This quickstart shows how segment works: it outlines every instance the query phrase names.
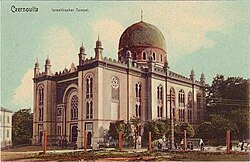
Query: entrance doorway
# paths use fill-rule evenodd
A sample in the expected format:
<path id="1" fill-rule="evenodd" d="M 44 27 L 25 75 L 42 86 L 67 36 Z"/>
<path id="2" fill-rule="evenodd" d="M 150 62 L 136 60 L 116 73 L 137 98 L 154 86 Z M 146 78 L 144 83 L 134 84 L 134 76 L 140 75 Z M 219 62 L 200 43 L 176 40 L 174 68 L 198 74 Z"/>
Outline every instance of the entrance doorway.
<path id="1" fill-rule="evenodd" d="M 87 133 L 87 147 L 90 148 L 92 147 L 92 141 L 93 143 L 92 139 L 93 125 L 93 123 L 91 122 L 87 122 L 89 123 L 85 123 L 85 129 Z"/>
<path id="2" fill-rule="evenodd" d="M 72 128 L 71 135 L 71 141 L 72 143 L 76 143 L 78 135 L 78 127 L 76 126 L 72 126 L 71 130 Z"/>
<path id="3" fill-rule="evenodd" d="M 39 136 L 39 142 L 41 145 L 43 137 L 43 133 L 44 132 L 40 131 Z"/>
<path id="4" fill-rule="evenodd" d="M 93 133 L 89 132 L 87 134 L 87 146 L 90 147 L 92 142 L 91 140 L 92 138 L 92 134 Z"/>

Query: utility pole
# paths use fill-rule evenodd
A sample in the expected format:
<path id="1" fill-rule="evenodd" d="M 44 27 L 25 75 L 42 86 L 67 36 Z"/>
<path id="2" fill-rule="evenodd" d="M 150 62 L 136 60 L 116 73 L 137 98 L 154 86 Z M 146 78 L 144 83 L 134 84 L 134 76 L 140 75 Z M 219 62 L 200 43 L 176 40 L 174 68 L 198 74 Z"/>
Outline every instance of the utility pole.
<path id="1" fill-rule="evenodd" d="M 172 96 L 172 92 L 170 89 L 170 95 L 168 95 L 168 99 L 170 102 L 170 150 L 173 150 L 174 146 L 174 119 L 173 115 L 172 102 L 173 101 L 175 96 Z"/>

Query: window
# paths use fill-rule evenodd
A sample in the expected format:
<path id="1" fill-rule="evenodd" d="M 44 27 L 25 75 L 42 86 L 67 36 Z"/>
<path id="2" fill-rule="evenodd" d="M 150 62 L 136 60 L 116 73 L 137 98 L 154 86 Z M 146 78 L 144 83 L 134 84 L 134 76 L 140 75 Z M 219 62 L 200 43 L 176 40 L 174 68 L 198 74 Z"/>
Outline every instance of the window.
<path id="1" fill-rule="evenodd" d="M 137 83 L 135 86 L 136 100 L 137 104 L 136 102 L 136 117 L 141 118 L 142 114 L 142 112 L 141 108 L 142 110 L 141 105 L 141 87 L 142 89 L 141 83 Z"/>
<path id="2" fill-rule="evenodd" d="M 179 121 L 185 122 L 183 121 L 185 121 L 185 110 L 183 109 L 179 109 Z"/>
<path id="3" fill-rule="evenodd" d="M 198 93 L 197 96 L 197 109 L 201 109 L 202 107 L 201 96 L 202 95 Z"/>
<path id="4" fill-rule="evenodd" d="M 114 77 L 113 77 L 111 81 L 112 93 L 112 99 L 115 100 L 119 100 L 119 83 L 118 78 Z"/>
<path id="5" fill-rule="evenodd" d="M 163 110 L 161 106 L 157 106 L 157 116 L 158 118 L 162 118 L 163 116 Z"/>
<path id="6" fill-rule="evenodd" d="M 8 115 L 7 118 L 7 123 L 10 123 L 10 119 Z"/>
<path id="7" fill-rule="evenodd" d="M 157 87 L 157 99 L 159 100 L 163 100 L 163 87 L 161 85 Z"/>
<path id="8" fill-rule="evenodd" d="M 86 98 L 93 98 L 93 78 L 89 76 L 86 78 Z"/>
<path id="9" fill-rule="evenodd" d="M 156 55 L 154 51 L 153 53 L 153 60 L 157 59 L 156 58 Z"/>
<path id="10" fill-rule="evenodd" d="M 137 83 L 135 88 L 136 94 L 136 98 L 141 98 L 141 84 L 139 83 Z"/>
<path id="11" fill-rule="evenodd" d="M 141 117 L 141 105 L 136 104 L 136 117 L 139 118 Z"/>
<path id="12" fill-rule="evenodd" d="M 185 94 L 183 89 L 179 91 L 179 120 L 181 121 L 185 121 L 185 109 L 184 111 L 185 105 Z"/>
<path id="13" fill-rule="evenodd" d="M 143 55 L 143 60 L 146 60 L 147 56 L 146 57 L 146 52 L 144 50 Z"/>
<path id="14" fill-rule="evenodd" d="M 192 110 L 188 110 L 188 122 L 191 123 L 192 121 Z"/>
<path id="15" fill-rule="evenodd" d="M 93 119 L 93 102 L 91 101 L 89 102 L 87 102 L 86 105 L 86 118 L 89 119 Z"/>
<path id="16" fill-rule="evenodd" d="M 38 109 L 39 113 L 38 111 L 39 115 L 38 113 L 39 117 L 39 121 L 43 121 L 43 116 L 44 102 L 44 89 L 43 88 L 39 88 L 38 91 L 38 107 L 39 111 Z"/>
<path id="17" fill-rule="evenodd" d="M 188 94 L 188 109 L 192 109 L 192 93 L 190 91 Z"/>
<path id="18" fill-rule="evenodd" d="M 7 133 L 6 137 L 9 137 L 9 129 L 7 129 Z"/>
<path id="19" fill-rule="evenodd" d="M 161 54 L 160 57 L 160 61 L 163 62 L 163 58 Z"/>
<path id="20" fill-rule="evenodd" d="M 71 100 L 71 120 L 75 120 L 78 119 L 78 99 L 77 95 L 73 95 L 72 99 Z"/>
<path id="21" fill-rule="evenodd" d="M 179 107 L 183 107 L 184 109 L 185 103 L 185 95 L 184 90 L 180 90 L 179 93 Z"/>
<path id="22" fill-rule="evenodd" d="M 188 115 L 187 113 L 188 117 L 188 122 L 191 123 L 192 121 L 192 112 L 193 104 L 192 106 L 193 103 L 192 94 L 191 90 L 188 94 L 188 106 L 187 104 L 188 110 L 187 109 Z"/>

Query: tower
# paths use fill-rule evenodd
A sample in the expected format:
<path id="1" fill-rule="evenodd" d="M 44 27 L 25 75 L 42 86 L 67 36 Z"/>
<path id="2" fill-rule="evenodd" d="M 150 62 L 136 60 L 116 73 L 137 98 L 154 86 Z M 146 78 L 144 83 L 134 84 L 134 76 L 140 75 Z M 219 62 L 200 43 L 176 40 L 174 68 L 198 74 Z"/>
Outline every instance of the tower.
<path id="1" fill-rule="evenodd" d="M 51 75 L 52 74 L 51 69 L 51 65 L 49 57 L 48 56 L 45 62 L 45 74 L 47 75 Z"/>
<path id="2" fill-rule="evenodd" d="M 190 79 L 194 82 L 195 81 L 195 77 L 194 70 L 192 68 L 190 75 Z"/>
<path id="3" fill-rule="evenodd" d="M 201 84 L 204 86 L 205 84 L 205 78 L 204 73 L 202 73 L 200 79 Z"/>
<path id="4" fill-rule="evenodd" d="M 34 77 L 38 76 L 39 74 L 39 69 L 40 71 L 38 59 L 35 64 L 34 71 Z"/>
<path id="5" fill-rule="evenodd" d="M 83 45 L 83 42 L 81 48 L 80 46 L 80 51 L 78 55 L 79 57 L 79 65 L 82 65 L 85 59 L 86 54 L 85 53 L 85 49 Z"/>
<path id="6" fill-rule="evenodd" d="M 98 40 L 96 42 L 95 55 L 95 59 L 100 60 L 102 59 L 102 50 L 103 52 L 102 43 L 99 39 L 99 37 L 98 35 Z"/>

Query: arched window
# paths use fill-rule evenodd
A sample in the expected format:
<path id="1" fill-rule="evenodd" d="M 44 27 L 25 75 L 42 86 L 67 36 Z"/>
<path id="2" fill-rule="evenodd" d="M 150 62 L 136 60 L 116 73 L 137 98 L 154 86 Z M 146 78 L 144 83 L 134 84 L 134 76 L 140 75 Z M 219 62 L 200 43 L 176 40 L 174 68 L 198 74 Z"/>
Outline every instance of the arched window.
<path id="1" fill-rule="evenodd" d="M 136 98 L 141 98 L 141 84 L 139 83 L 137 83 L 135 87 L 136 94 Z"/>
<path id="2" fill-rule="evenodd" d="M 192 102 L 193 104 L 192 94 L 190 91 L 188 94 L 188 122 L 191 123 L 192 121 L 192 105 L 193 107 Z"/>
<path id="3" fill-rule="evenodd" d="M 153 60 L 156 60 L 156 55 L 154 51 L 153 54 Z"/>
<path id="4" fill-rule="evenodd" d="M 178 97 L 179 101 L 179 119 L 180 121 L 184 121 L 185 119 L 185 109 L 184 111 L 185 105 L 185 94 L 183 89 L 179 91 L 179 99 Z"/>
<path id="5" fill-rule="evenodd" d="M 44 111 L 44 89 L 43 88 L 39 88 L 38 91 L 38 101 L 39 115 L 39 121 L 43 121 Z"/>
<path id="6" fill-rule="evenodd" d="M 197 95 L 197 109 L 201 109 L 202 108 L 201 95 L 199 92 Z"/>
<path id="7" fill-rule="evenodd" d="M 112 94 L 112 100 L 119 100 L 119 81 L 117 77 L 113 77 L 111 80 Z"/>
<path id="8" fill-rule="evenodd" d="M 161 85 L 157 87 L 157 99 L 159 100 L 163 100 L 163 87 Z"/>
<path id="9" fill-rule="evenodd" d="M 143 55 L 143 60 L 146 60 L 147 56 L 146 52 L 144 50 Z"/>
<path id="10" fill-rule="evenodd" d="M 90 76 L 89 75 L 86 79 L 86 98 L 93 98 L 93 78 Z"/>
<path id="11" fill-rule="evenodd" d="M 188 109 L 192 109 L 192 101 L 193 103 L 192 97 L 192 93 L 190 91 L 188 94 Z"/>
<path id="12" fill-rule="evenodd" d="M 163 62 L 163 58 L 161 54 L 160 57 L 160 61 Z"/>
<path id="13" fill-rule="evenodd" d="M 78 99 L 77 95 L 73 95 L 71 99 L 71 120 L 75 120 L 78 119 Z"/>
<path id="14" fill-rule="evenodd" d="M 86 119 L 93 119 L 93 102 L 91 101 L 89 102 L 87 102 L 86 105 Z"/>
<path id="15" fill-rule="evenodd" d="M 184 108 L 185 104 L 185 94 L 183 89 L 179 91 L 179 107 Z"/>

